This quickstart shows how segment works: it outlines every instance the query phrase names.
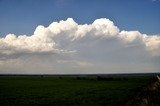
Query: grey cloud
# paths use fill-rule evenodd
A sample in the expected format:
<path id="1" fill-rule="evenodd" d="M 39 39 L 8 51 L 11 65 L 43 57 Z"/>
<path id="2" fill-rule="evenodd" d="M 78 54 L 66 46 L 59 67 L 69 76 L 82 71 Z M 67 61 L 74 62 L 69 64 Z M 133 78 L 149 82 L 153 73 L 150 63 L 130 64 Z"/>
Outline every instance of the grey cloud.
<path id="1" fill-rule="evenodd" d="M 100 73 L 121 72 L 125 72 L 130 69 L 131 70 L 134 72 L 152 72 L 160 70 L 159 64 L 160 60 L 160 35 L 151 35 L 143 34 L 138 31 L 120 31 L 117 26 L 115 26 L 113 22 L 108 19 L 104 18 L 95 20 L 92 24 L 88 24 L 80 25 L 73 20 L 72 18 L 68 18 L 66 21 L 62 20 L 58 22 L 52 22 L 47 28 L 41 25 L 37 27 L 33 35 L 29 36 L 25 35 L 21 35 L 17 36 L 13 34 L 9 34 L 4 38 L 0 38 L 0 73 L 10 72 L 14 72 L 13 69 L 17 73 L 93 73 Z M 9 71 L 3 71 L 7 69 Z M 36 64 L 36 68 L 34 64 Z M 16 71 L 21 70 L 23 71 Z"/>

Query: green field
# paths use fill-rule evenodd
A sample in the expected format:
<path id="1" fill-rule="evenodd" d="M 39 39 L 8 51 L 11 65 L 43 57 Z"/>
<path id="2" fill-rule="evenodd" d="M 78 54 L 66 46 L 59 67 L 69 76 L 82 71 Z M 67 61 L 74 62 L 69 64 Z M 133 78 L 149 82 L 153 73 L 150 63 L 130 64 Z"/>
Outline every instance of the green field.
<path id="1" fill-rule="evenodd" d="M 120 104 L 131 95 L 132 95 L 139 89 L 143 86 L 147 84 L 149 80 L 149 77 L 134 77 L 118 78 L 114 78 L 110 80 L 99 80 L 98 81 L 96 77 L 86 77 L 82 78 L 72 77 L 60 77 L 50 76 L 46 77 L 34 76 L 5 76 L 1 77 L 0 78 L 0 106 L 7 105 L 60 105 L 112 105 L 116 105 Z"/>

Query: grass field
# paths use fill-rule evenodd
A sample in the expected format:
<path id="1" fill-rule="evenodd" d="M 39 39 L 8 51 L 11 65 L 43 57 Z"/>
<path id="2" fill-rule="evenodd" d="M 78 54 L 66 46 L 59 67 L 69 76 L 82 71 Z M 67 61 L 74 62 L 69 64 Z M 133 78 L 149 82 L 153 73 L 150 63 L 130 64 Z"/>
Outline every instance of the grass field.
<path id="1" fill-rule="evenodd" d="M 2 76 L 4 77 L 0 77 L 0 102 L 1 106 L 6 105 L 60 105 L 112 105 L 116 105 L 120 104 L 131 95 L 133 95 L 136 91 L 137 90 L 148 83 L 149 79 L 149 77 L 134 77 L 118 78 L 114 78 L 110 80 L 104 80 L 106 79 L 99 80 L 95 77 L 86 77 L 82 78 L 76 77 L 59 77 L 51 76 L 47 77 L 33 76 Z"/>

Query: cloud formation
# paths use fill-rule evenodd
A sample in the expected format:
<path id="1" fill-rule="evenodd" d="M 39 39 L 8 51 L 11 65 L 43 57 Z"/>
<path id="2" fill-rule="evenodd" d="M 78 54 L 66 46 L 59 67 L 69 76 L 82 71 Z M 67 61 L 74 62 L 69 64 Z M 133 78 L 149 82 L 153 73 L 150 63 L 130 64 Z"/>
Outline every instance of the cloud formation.
<path id="1" fill-rule="evenodd" d="M 24 35 L 19 35 L 9 34 L 4 38 L 0 38 L 0 73 L 63 73 L 104 73 L 121 72 L 125 72 L 130 69 L 134 71 L 128 71 L 130 72 L 156 72 L 160 70 L 160 36 L 156 35 L 151 35 L 143 34 L 138 31 L 120 31 L 117 26 L 115 26 L 113 22 L 105 18 L 97 19 L 91 24 L 86 24 L 80 25 L 73 20 L 71 17 L 66 20 L 62 20 L 58 22 L 53 22 L 47 27 L 40 25 L 35 29 L 34 34 L 30 36 Z"/>

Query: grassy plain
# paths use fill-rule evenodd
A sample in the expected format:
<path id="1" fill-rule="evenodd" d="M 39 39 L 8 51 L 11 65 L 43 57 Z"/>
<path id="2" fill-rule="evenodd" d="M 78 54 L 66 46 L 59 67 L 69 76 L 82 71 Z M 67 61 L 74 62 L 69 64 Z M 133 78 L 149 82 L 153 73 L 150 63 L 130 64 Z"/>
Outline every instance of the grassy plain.
<path id="1" fill-rule="evenodd" d="M 74 77 L 60 76 L 62 77 L 56 76 L 43 76 L 45 77 L 37 76 L 3 76 L 1 77 L 0 78 L 0 102 L 1 106 L 8 105 L 62 105 L 88 105 L 86 106 L 93 105 L 116 105 L 120 104 L 131 95 L 133 95 L 136 91 L 137 90 L 148 83 L 150 77 L 143 76 L 135 77 L 131 76 L 123 78 L 118 77 L 111 79 L 104 79 L 100 80 L 95 77 Z"/>

